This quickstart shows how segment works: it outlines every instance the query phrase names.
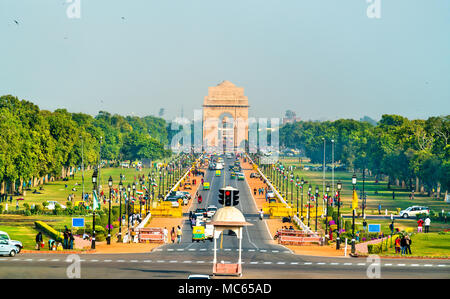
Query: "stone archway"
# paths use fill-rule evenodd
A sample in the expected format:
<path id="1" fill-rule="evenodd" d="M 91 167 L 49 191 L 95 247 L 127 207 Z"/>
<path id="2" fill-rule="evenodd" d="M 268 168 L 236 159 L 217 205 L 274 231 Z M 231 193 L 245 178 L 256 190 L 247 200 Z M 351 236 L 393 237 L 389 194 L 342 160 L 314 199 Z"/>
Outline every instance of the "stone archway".
<path id="1" fill-rule="evenodd" d="M 244 94 L 244 88 L 238 87 L 226 80 L 216 86 L 208 88 L 208 96 L 205 95 L 203 107 L 203 136 L 204 148 L 208 148 L 223 149 L 223 145 L 219 144 L 223 141 L 223 132 L 227 132 L 228 139 L 224 142 L 229 142 L 231 137 L 232 147 L 234 151 L 243 143 L 243 141 L 248 139 L 248 127 L 247 123 L 248 119 L 248 99 Z M 233 128 L 228 128 L 220 131 L 220 128 L 223 128 L 222 122 L 224 114 L 233 119 Z"/>

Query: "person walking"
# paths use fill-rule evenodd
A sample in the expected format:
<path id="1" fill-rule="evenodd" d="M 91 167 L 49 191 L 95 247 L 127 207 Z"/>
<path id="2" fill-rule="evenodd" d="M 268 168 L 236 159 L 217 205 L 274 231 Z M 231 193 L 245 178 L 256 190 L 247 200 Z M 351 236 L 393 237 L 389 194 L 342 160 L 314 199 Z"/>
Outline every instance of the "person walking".
<path id="1" fill-rule="evenodd" d="M 175 229 L 176 228 L 172 227 L 171 234 L 171 240 L 173 244 L 175 242 L 176 234 Z"/>
<path id="2" fill-rule="evenodd" d="M 411 247 L 412 240 L 411 240 L 409 235 L 408 234 L 405 238 L 405 254 L 410 254 L 411 256 L 411 250 L 410 245 Z"/>
<path id="3" fill-rule="evenodd" d="M 68 232 L 69 244 L 69 248 L 67 249 L 73 249 L 74 241 L 74 237 L 71 231 Z"/>
<path id="4" fill-rule="evenodd" d="M 164 243 L 168 243 L 168 231 L 166 227 L 164 227 L 163 231 L 164 239 Z"/>
<path id="5" fill-rule="evenodd" d="M 261 220 L 263 220 L 264 216 L 264 214 L 263 209 L 260 209 L 259 214 L 260 221 Z"/>
<path id="6" fill-rule="evenodd" d="M 36 249 L 39 250 L 40 250 L 41 246 L 41 245 L 43 241 L 42 233 L 40 231 L 36 236 L 35 240 L 36 242 Z"/>
<path id="7" fill-rule="evenodd" d="M 63 249 L 68 249 L 68 237 L 69 239 L 68 231 L 67 226 L 63 233 Z"/>
<path id="8" fill-rule="evenodd" d="M 179 225 L 177 228 L 177 243 L 181 243 L 182 230 L 181 229 Z"/>
<path id="9" fill-rule="evenodd" d="M 423 219 L 420 219 L 416 222 L 418 223 L 418 227 L 417 229 L 418 233 L 421 232 L 423 232 L 423 226 L 424 222 Z"/>
<path id="10" fill-rule="evenodd" d="M 381 203 L 380 205 L 379 203 L 378 208 L 379 215 L 381 215 Z"/>
<path id="11" fill-rule="evenodd" d="M 393 235 L 394 231 L 394 221 L 392 221 L 390 225 L 389 226 L 389 227 L 391 231 L 391 235 Z"/>
<path id="12" fill-rule="evenodd" d="M 406 240 L 405 236 L 402 236 L 401 241 L 400 239 L 401 255 L 402 255 L 406 253 Z"/>
<path id="13" fill-rule="evenodd" d="M 425 233 L 428 233 L 429 232 L 429 228 L 431 223 L 431 221 L 428 215 L 424 222 L 425 229 Z"/>

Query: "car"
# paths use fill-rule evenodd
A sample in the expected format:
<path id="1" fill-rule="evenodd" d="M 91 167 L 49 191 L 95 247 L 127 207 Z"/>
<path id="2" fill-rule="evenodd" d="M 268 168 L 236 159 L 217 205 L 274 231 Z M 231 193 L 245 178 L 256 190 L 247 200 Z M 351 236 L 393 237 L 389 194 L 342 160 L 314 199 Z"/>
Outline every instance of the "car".
<path id="1" fill-rule="evenodd" d="M 23 245 L 22 242 L 15 240 L 11 240 L 7 232 L 0 231 L 0 240 L 6 240 L 10 243 L 9 244 L 16 246 L 17 250 L 17 253 L 21 253 L 19 252 L 23 249 Z"/>
<path id="2" fill-rule="evenodd" d="M 400 217 L 405 218 L 413 217 L 417 215 L 418 214 L 429 214 L 430 210 L 428 207 L 418 206 L 411 206 L 404 210 L 401 210 L 399 214 Z"/>
<path id="3" fill-rule="evenodd" d="M 237 174 L 237 179 L 240 180 L 245 180 L 245 177 L 243 173 L 237 173 L 236 176 Z"/>
<path id="4" fill-rule="evenodd" d="M 60 202 L 54 201 L 47 201 L 48 203 L 47 209 L 50 210 L 54 210 L 57 204 L 58 205 L 63 209 L 66 209 L 66 206 L 59 203 Z"/>
<path id="5" fill-rule="evenodd" d="M 262 176 L 258 173 L 251 173 L 250 176 L 250 178 L 259 178 Z"/>
<path id="6" fill-rule="evenodd" d="M 177 191 L 180 192 L 185 195 L 188 199 L 191 199 L 191 194 L 187 191 Z"/>
<path id="7" fill-rule="evenodd" d="M 212 218 L 217 211 L 219 209 L 216 206 L 212 205 L 211 205 L 207 207 L 207 217 Z"/>
<path id="8" fill-rule="evenodd" d="M 172 203 L 172 207 L 178 208 L 179 206 L 179 197 L 171 196 L 167 197 L 164 201 L 170 201 Z"/>
<path id="9" fill-rule="evenodd" d="M 192 187 L 190 182 L 188 182 L 184 184 L 184 189 L 187 189 L 192 190 Z"/>
<path id="10" fill-rule="evenodd" d="M 210 279 L 210 276 L 209 275 L 197 274 L 192 274 L 188 276 L 188 279 Z"/>
<path id="11" fill-rule="evenodd" d="M 0 242 L 0 255 L 8 255 L 12 257 L 13 257 L 19 252 L 16 246 L 9 241 L 5 239 L 1 239 Z"/>
<path id="12" fill-rule="evenodd" d="M 214 236 L 214 225 L 210 224 L 205 224 L 205 228 L 204 232 L 205 238 L 206 239 L 210 240 L 212 243 Z"/>
<path id="13" fill-rule="evenodd" d="M 275 193 L 271 190 L 267 192 L 267 197 L 270 198 L 275 198 Z"/>
<path id="14" fill-rule="evenodd" d="M 198 208 L 196 209 L 194 214 L 197 215 L 201 215 L 203 217 L 207 217 L 207 209 L 203 208 Z"/>
<path id="15" fill-rule="evenodd" d="M 234 179 L 236 176 L 236 174 L 233 170 L 230 174 L 231 179 Z"/>
<path id="16" fill-rule="evenodd" d="M 215 167 L 216 170 L 222 170 L 224 167 L 222 163 L 217 163 Z"/>

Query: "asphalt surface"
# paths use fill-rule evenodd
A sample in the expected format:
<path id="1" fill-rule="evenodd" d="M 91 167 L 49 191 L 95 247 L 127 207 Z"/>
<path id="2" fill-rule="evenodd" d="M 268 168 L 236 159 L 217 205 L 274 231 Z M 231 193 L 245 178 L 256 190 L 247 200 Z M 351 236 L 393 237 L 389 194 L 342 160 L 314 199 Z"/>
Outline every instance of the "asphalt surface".
<path id="1" fill-rule="evenodd" d="M 198 190 L 203 198 L 202 204 L 194 203 L 192 209 L 214 205 L 220 208 L 218 201 L 218 189 L 227 185 L 238 188 L 240 192 L 240 204 L 236 207 L 242 211 L 247 221 L 254 225 L 244 228 L 242 246 L 243 278 L 370 278 L 373 272 L 381 278 L 450 278 L 450 261 L 446 259 L 383 259 L 376 260 L 364 258 L 335 257 L 331 258 L 323 257 L 301 256 L 293 254 L 286 247 L 269 243 L 270 237 L 265 221 L 259 220 L 256 207 L 246 182 L 231 178 L 226 164 L 220 177 L 216 177 L 213 171 L 206 171 L 204 180 L 211 183 L 211 191 Z M 186 278 L 191 274 L 212 274 L 213 242 L 192 242 L 192 231 L 187 216 L 183 228 L 183 236 L 180 244 L 167 244 L 147 253 L 131 254 L 79 254 L 79 260 L 71 260 L 68 254 L 20 254 L 15 257 L 0 257 L 0 278 L 73 278 L 73 269 L 79 264 L 80 278 L 122 278 L 126 279 L 143 278 L 165 279 L 170 278 Z M 224 234 L 221 248 L 218 241 L 218 262 L 236 263 L 238 258 L 238 241 L 236 237 Z M 224 158 L 225 163 L 234 161 Z"/>

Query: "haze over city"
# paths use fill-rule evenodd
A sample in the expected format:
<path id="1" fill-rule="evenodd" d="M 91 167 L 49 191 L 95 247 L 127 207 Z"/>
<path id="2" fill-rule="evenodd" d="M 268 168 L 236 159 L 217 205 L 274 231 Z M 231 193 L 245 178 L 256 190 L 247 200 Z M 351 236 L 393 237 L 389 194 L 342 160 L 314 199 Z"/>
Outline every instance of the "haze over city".
<path id="1" fill-rule="evenodd" d="M 193 118 L 193 109 L 200 109 L 209 88 L 227 80 L 244 89 L 250 105 L 250 117 L 281 117 L 290 108 L 300 119 L 331 120 L 342 118 L 359 119 L 365 115 L 377 120 L 384 114 L 399 114 L 409 118 L 425 118 L 450 112 L 450 37 L 450 1 L 381 1 L 381 19 L 370 19 L 366 13 L 368 4 L 365 0 L 343 1 L 258 1 L 254 0 L 238 1 L 136 1 L 130 2 L 81 0 L 81 18 L 68 18 L 66 11 L 69 4 L 62 1 L 43 1 L 5 0 L 0 3 L 0 34 L 3 46 L 0 51 L 0 95 L 10 94 L 37 104 L 42 109 L 54 110 L 64 108 L 71 112 L 82 112 L 96 115 L 101 110 L 124 115 L 157 115 L 161 108 L 165 109 L 164 118 L 170 119 L 181 114 Z"/>

